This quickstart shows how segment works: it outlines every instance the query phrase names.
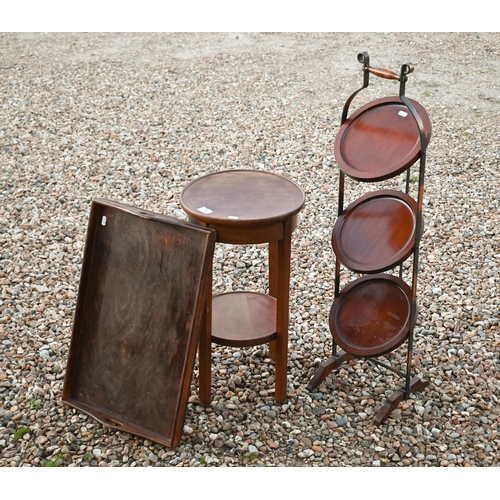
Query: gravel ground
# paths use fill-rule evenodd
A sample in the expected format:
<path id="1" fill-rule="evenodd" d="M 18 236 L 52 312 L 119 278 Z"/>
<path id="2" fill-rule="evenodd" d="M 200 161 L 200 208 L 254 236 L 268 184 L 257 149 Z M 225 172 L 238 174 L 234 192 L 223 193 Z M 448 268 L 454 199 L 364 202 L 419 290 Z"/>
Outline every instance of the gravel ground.
<path id="1" fill-rule="evenodd" d="M 405 34 L 401 33 L 114 34 L 0 33 L 0 466 L 463 466 L 498 466 L 500 461 L 499 270 L 500 221 L 497 176 L 500 153 L 500 33 Z M 60 403 L 91 199 L 104 197 L 186 220 L 179 204 L 179 193 L 188 182 L 203 174 L 232 168 L 254 168 L 279 173 L 300 184 L 308 198 L 293 238 L 288 402 L 280 405 L 273 401 L 274 368 L 266 346 L 244 349 L 214 347 L 213 402 L 209 409 L 197 404 L 197 368 L 180 446 L 174 450 L 107 427 Z M 374 426 L 373 417 L 400 381 L 358 360 L 331 374 L 312 394 L 305 387 L 320 363 L 332 354 L 327 319 L 333 299 L 334 260 L 329 238 L 336 216 L 338 169 L 332 152 L 344 100 L 361 84 L 361 67 L 355 56 L 364 49 L 370 53 L 372 65 L 398 70 L 403 62 L 415 63 L 406 94 L 423 104 L 432 119 L 433 135 L 428 154 L 419 294 L 420 308 L 415 345 L 415 372 L 430 380 L 430 386 L 400 405 L 383 426 Z M 266 291 L 266 246 L 216 246 L 214 289 Z M 355 107 L 374 98 L 397 93 L 397 83 L 374 78 L 373 85 L 356 99 Z M 346 196 L 351 200 L 373 187 L 350 182 Z M 404 346 L 389 356 L 396 365 L 406 358 Z"/>

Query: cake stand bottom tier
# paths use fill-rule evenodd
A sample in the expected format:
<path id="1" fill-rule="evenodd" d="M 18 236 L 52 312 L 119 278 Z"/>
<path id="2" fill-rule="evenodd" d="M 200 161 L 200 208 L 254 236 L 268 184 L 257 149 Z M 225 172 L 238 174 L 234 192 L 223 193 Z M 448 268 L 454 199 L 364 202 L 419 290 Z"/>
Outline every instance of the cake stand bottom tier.
<path id="1" fill-rule="evenodd" d="M 330 312 L 329 323 L 334 342 L 347 352 L 354 355 L 364 357 L 372 357 L 386 354 L 401 345 L 409 335 L 410 327 L 412 296 L 411 288 L 401 279 L 387 274 L 365 276 L 356 280 L 345 287 L 335 300 Z"/>

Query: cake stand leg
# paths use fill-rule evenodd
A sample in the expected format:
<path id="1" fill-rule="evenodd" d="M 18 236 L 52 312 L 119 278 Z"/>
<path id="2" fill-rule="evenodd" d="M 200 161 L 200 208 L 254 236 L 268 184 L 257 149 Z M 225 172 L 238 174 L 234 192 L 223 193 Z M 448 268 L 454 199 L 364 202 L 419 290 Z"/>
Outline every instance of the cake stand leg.
<path id="1" fill-rule="evenodd" d="M 320 364 L 318 369 L 313 377 L 307 386 L 307 389 L 310 391 L 314 389 L 333 371 L 337 369 L 345 362 L 355 359 L 356 356 L 343 351 L 336 354 L 327 360 Z"/>
<path id="2" fill-rule="evenodd" d="M 384 405 L 375 417 L 374 421 L 377 426 L 383 424 L 392 412 L 399 404 L 405 397 L 405 391 L 406 390 L 402 389 L 395 392 L 389 396 Z M 410 386 L 410 393 L 414 393 L 423 389 L 429 385 L 429 381 L 415 377 L 411 379 Z"/>

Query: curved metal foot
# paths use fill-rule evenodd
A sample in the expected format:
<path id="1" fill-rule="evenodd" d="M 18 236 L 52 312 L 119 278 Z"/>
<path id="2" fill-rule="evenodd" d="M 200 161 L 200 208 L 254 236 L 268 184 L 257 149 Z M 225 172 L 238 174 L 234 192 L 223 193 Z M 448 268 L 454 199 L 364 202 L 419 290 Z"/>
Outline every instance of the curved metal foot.
<path id="1" fill-rule="evenodd" d="M 343 362 L 349 361 L 357 357 L 344 351 L 336 354 L 327 360 L 320 364 L 315 374 L 307 386 L 307 390 L 311 391 L 317 387 L 332 371 L 338 369 Z"/>
<path id="2" fill-rule="evenodd" d="M 383 407 L 379 411 L 374 420 L 375 424 L 379 425 L 383 424 L 392 412 L 399 404 L 405 397 L 405 390 L 401 389 L 391 394 L 385 403 Z M 423 389 L 429 385 L 429 381 L 422 379 L 418 377 L 414 377 L 410 382 L 410 393 L 414 393 L 418 391 Z"/>

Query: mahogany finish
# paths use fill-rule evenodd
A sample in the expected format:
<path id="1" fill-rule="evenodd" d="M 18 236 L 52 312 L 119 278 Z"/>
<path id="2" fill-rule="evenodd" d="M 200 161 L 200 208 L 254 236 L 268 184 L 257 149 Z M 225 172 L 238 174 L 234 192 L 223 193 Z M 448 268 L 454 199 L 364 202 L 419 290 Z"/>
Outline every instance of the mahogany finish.
<path id="1" fill-rule="evenodd" d="M 234 292 L 214 296 L 212 303 L 212 341 L 218 344 L 236 347 L 247 347 L 267 343 L 276 339 L 276 298 L 253 292 Z"/>
<path id="2" fill-rule="evenodd" d="M 208 407 L 211 400 L 211 341 L 223 345 L 241 347 L 270 343 L 270 351 L 275 360 L 275 397 L 277 402 L 284 402 L 287 397 L 287 377 L 291 235 L 297 224 L 297 216 L 305 202 L 304 192 L 295 183 L 281 176 L 267 172 L 250 170 L 230 170 L 207 175 L 192 182 L 181 193 L 181 206 L 188 215 L 190 221 L 217 230 L 217 242 L 236 244 L 246 244 L 269 243 L 269 296 L 247 292 L 236 292 L 207 298 L 205 313 L 205 328 L 201 335 L 199 347 L 200 375 L 200 403 Z"/>
<path id="3" fill-rule="evenodd" d="M 355 272 L 368 273 L 377 273 L 393 268 L 408 258 L 413 251 L 415 243 L 416 214 L 417 206 L 413 198 L 403 192 L 391 190 L 383 190 L 366 194 L 352 203 L 336 221 L 332 235 L 332 245 L 336 255 L 344 265 Z"/>
<path id="4" fill-rule="evenodd" d="M 217 242 L 247 244 L 261 243 L 283 238 L 283 221 L 292 219 L 296 226 L 296 216 L 304 205 L 305 199 L 304 193 L 296 184 L 281 176 L 269 172 L 249 170 L 229 170 L 208 175 L 194 180 L 181 192 L 181 205 L 184 210 L 195 223 L 204 223 L 217 230 Z"/>
<path id="5" fill-rule="evenodd" d="M 421 149 L 419 129 L 409 110 L 398 96 L 393 96 L 380 99 L 365 105 L 352 114 L 342 125 L 337 136 L 334 147 L 335 157 L 341 170 L 350 177 L 359 181 L 381 181 L 395 176 L 414 164 L 420 155 Z M 408 99 L 415 107 L 423 121 L 426 137 L 430 138 L 431 126 L 429 118 L 423 107 L 415 101 Z"/>
<path id="6" fill-rule="evenodd" d="M 347 352 L 356 356 L 367 357 L 378 356 L 388 353 L 403 343 L 409 333 L 411 302 L 411 289 L 403 280 L 387 274 L 365 276 L 356 280 L 345 287 L 336 298 L 330 312 L 329 325 L 335 343 Z"/>
<path id="7" fill-rule="evenodd" d="M 312 390 L 343 363 L 358 357 L 396 373 L 405 379 L 405 386 L 390 397 L 375 419 L 376 424 L 382 424 L 402 399 L 427 386 L 428 382 L 417 377 L 410 378 L 413 343 L 413 331 L 417 315 L 416 291 L 418 268 L 419 243 L 423 230 L 422 202 L 423 198 L 426 152 L 431 133 L 430 119 L 421 105 L 405 96 L 405 88 L 408 76 L 414 69 L 411 64 L 404 64 L 399 75 L 389 70 L 370 67 L 368 53 L 358 53 L 358 61 L 363 64 L 363 86 L 350 95 L 343 106 L 341 127 L 335 142 L 335 156 L 340 168 L 339 180 L 338 218 L 332 234 L 332 245 L 336 256 L 335 275 L 335 299 L 330 312 L 329 324 L 333 340 L 333 356 L 321 364 L 307 387 Z M 358 181 L 374 182 L 388 179 L 406 171 L 406 192 L 386 190 L 366 194 L 344 209 L 346 175 Z M 350 106 L 357 94 L 368 86 L 370 75 L 401 82 L 399 96 L 388 97 L 366 104 L 348 116 Z M 397 348 L 406 340 L 408 344 L 405 373 L 376 358 Z M 410 184 L 410 168 L 420 159 L 417 201 L 408 195 Z M 340 290 L 341 265 L 364 275 Z M 401 279 L 403 275 L 402 263 L 411 256 L 413 261 L 411 286 Z M 400 264 L 399 278 L 386 274 L 375 274 L 391 269 Z"/>
<path id="8" fill-rule="evenodd" d="M 62 398 L 63 402 L 92 416 L 105 425 L 156 441 L 168 447 L 175 447 L 180 440 L 187 404 L 206 295 L 209 291 L 208 273 L 215 244 L 215 231 L 154 213 L 107 200 L 97 199 L 92 203 L 69 356 Z"/>
<path id="9" fill-rule="evenodd" d="M 368 72 L 376 76 L 387 79 L 396 80 L 400 80 L 400 75 L 399 75 L 395 72 L 394 71 L 383 68 L 378 68 L 368 67 Z"/>

